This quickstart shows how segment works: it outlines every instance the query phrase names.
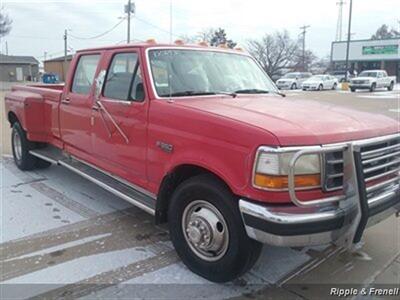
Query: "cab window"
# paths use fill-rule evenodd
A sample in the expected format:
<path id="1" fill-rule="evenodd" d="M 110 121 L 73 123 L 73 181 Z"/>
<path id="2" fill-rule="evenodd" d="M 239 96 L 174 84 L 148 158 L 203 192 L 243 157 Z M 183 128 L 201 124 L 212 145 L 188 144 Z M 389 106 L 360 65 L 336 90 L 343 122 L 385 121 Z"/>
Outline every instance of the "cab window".
<path id="1" fill-rule="evenodd" d="M 119 53 L 114 56 L 107 73 L 104 87 L 103 96 L 113 99 L 131 101 L 144 101 L 144 90 L 142 77 L 137 53 Z"/>
<path id="2" fill-rule="evenodd" d="M 78 64 L 75 71 L 73 82 L 71 90 L 73 93 L 84 94 L 89 94 L 92 85 L 94 80 L 95 74 L 97 67 L 99 61 L 100 55 L 96 54 L 97 55 L 84 55 L 79 58 Z"/>

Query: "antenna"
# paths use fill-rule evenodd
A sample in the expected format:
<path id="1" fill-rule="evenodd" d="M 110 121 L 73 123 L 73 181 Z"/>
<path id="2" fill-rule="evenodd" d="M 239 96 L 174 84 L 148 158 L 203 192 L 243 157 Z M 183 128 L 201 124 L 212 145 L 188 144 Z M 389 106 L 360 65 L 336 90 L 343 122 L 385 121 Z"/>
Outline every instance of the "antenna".
<path id="1" fill-rule="evenodd" d="M 346 2 L 342 0 L 341 0 L 335 4 L 339 6 L 337 25 L 336 34 L 336 41 L 341 41 L 342 39 L 343 18 L 343 5 L 347 3 Z"/>

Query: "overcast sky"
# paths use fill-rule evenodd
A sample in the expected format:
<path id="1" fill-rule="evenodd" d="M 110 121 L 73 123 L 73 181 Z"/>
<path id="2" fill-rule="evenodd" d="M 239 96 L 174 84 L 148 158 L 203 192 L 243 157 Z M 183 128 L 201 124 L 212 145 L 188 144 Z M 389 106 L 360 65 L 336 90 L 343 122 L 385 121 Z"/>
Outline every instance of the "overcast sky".
<path id="1" fill-rule="evenodd" d="M 226 29 L 228 36 L 243 46 L 248 39 L 259 38 L 266 33 L 287 29 L 293 38 L 297 38 L 300 32 L 299 26 L 310 25 L 306 41 L 307 47 L 322 57 L 330 54 L 331 41 L 335 38 L 338 13 L 337 0 L 189 0 L 172 0 L 173 32 L 173 40 L 182 35 L 193 35 L 209 27 L 221 27 Z M 8 41 L 9 55 L 33 55 L 42 61 L 45 50 L 51 58 L 63 55 L 63 35 L 64 29 L 70 30 L 70 34 L 76 37 L 91 37 L 105 32 L 120 21 L 119 17 L 123 16 L 123 6 L 128 1 L 114 0 L 62 0 L 44 1 L 16 0 L 12 1 L 0 0 L 3 9 L 13 20 L 13 27 L 11 33 L 1 40 L 0 50 L 5 54 L 5 41 Z M 352 30 L 355 39 L 369 38 L 381 24 L 385 23 L 395 28 L 399 28 L 400 12 L 400 0 L 353 0 L 353 23 Z M 170 0 L 136 0 L 136 17 L 132 20 L 133 38 L 143 40 L 154 38 L 161 42 L 169 42 L 170 14 Z M 112 31 L 100 38 L 84 40 L 70 37 L 68 46 L 74 51 L 84 48 L 96 46 L 123 43 L 126 38 L 126 20 Z M 344 6 L 343 29 L 347 33 L 348 4 L 350 0 L 346 0 L 347 4 Z"/>

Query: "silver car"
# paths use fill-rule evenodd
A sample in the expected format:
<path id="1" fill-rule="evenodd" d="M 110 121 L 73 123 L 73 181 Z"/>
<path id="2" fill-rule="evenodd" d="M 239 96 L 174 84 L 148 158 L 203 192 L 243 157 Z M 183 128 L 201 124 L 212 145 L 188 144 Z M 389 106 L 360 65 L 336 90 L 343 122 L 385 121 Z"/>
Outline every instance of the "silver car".
<path id="1" fill-rule="evenodd" d="M 278 88 L 282 90 L 285 89 L 296 89 L 301 88 L 303 82 L 312 76 L 312 74 L 308 72 L 290 72 L 292 73 L 288 73 L 281 78 L 276 82 Z"/>

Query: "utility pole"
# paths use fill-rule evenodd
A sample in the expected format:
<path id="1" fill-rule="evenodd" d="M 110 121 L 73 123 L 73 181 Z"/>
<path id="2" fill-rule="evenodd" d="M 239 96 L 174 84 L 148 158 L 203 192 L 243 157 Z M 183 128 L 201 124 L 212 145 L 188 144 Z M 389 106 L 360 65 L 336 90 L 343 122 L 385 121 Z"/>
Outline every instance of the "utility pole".
<path id="1" fill-rule="evenodd" d="M 169 29 L 170 33 L 169 35 L 170 44 L 172 44 L 172 19 L 173 21 L 172 12 L 172 0 L 170 0 L 170 31 Z"/>
<path id="2" fill-rule="evenodd" d="M 64 56 L 63 73 L 64 81 L 66 81 L 67 71 L 67 61 L 68 41 L 68 31 L 69 30 L 65 29 L 64 34 Z"/>
<path id="3" fill-rule="evenodd" d="M 346 83 L 348 81 L 349 63 L 349 52 L 350 48 L 351 32 L 352 11 L 352 0 L 350 0 L 349 14 L 348 29 L 347 41 L 346 54 L 346 68 L 345 79 Z"/>
<path id="4" fill-rule="evenodd" d="M 133 2 L 130 0 L 128 0 L 128 4 L 126 5 L 125 6 L 125 12 L 127 15 L 127 43 L 130 43 L 131 39 L 131 15 L 135 13 L 135 3 L 131 3 Z"/>
<path id="5" fill-rule="evenodd" d="M 302 30 L 302 33 L 301 33 L 303 37 L 302 40 L 302 63 L 303 71 L 306 71 L 305 54 L 305 41 L 307 29 L 311 26 L 308 25 L 305 25 L 299 28 Z"/>
<path id="6" fill-rule="evenodd" d="M 340 1 L 336 3 L 339 7 L 338 17 L 337 24 L 336 37 L 336 41 L 341 41 L 342 39 L 342 34 L 343 16 L 343 5 L 347 3 L 346 2 L 342 0 L 340 0 Z"/>
<path id="7" fill-rule="evenodd" d="M 7 57 L 9 53 L 8 52 L 8 41 L 5 42 L 6 52 Z"/>

